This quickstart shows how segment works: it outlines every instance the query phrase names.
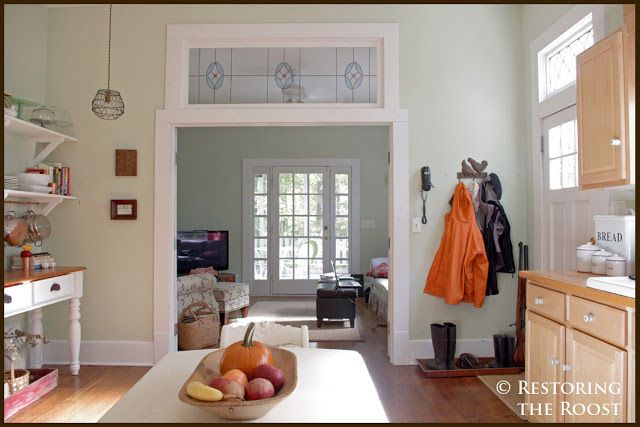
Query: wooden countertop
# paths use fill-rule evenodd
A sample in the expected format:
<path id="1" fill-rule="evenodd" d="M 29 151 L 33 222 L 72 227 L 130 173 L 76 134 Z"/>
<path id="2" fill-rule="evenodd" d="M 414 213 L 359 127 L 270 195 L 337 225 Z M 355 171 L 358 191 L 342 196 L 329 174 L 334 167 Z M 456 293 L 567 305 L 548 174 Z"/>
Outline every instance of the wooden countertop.
<path id="1" fill-rule="evenodd" d="M 26 281 L 32 281 L 45 279 L 65 275 L 77 271 L 86 270 L 86 267 L 78 266 L 55 266 L 57 267 L 46 269 L 30 270 L 26 271 L 22 270 L 4 270 L 4 288 L 22 283 Z"/>
<path id="2" fill-rule="evenodd" d="M 603 276 L 592 273 L 585 273 L 574 270 L 529 270 L 519 272 L 520 277 L 534 281 L 541 284 L 574 294 L 589 297 L 607 303 L 622 305 L 626 307 L 635 308 L 635 299 L 626 297 L 612 293 L 586 287 L 586 282 L 588 277 Z"/>

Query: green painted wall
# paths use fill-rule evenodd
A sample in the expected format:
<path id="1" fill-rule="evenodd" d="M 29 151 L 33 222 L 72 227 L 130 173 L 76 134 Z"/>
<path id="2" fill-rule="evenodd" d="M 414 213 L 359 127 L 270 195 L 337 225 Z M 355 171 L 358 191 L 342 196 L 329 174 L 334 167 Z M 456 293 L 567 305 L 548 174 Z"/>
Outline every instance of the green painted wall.
<path id="1" fill-rule="evenodd" d="M 368 269 L 370 258 L 387 255 L 388 220 L 388 188 L 385 183 L 387 164 L 388 126 L 370 127 L 359 126 L 355 127 L 316 127 L 184 128 L 178 130 L 178 202 L 177 209 L 179 230 L 207 229 L 221 229 L 230 231 L 230 272 L 242 274 L 242 158 L 268 158 L 293 157 L 302 158 L 325 157 L 341 157 L 360 158 L 360 205 L 361 219 L 372 219 L 376 221 L 376 229 L 361 229 L 361 260 L 352 273 L 365 273 Z"/>
<path id="2" fill-rule="evenodd" d="M 488 298 L 482 310 L 467 305 L 449 306 L 442 299 L 422 293 L 426 276 L 441 239 L 449 200 L 455 186 L 461 160 L 469 156 L 489 161 L 488 170 L 499 175 L 504 185 L 504 205 L 512 226 L 512 242 L 526 241 L 530 210 L 530 136 L 528 47 L 530 40 L 563 13 L 567 6 L 530 6 L 537 16 L 530 15 L 519 5 L 116 5 L 113 11 L 111 87 L 122 92 L 126 105 L 126 115 L 114 122 L 98 120 L 89 109 L 96 89 L 106 87 L 107 5 L 48 9 L 46 102 L 67 108 L 73 117 L 78 143 L 64 145 L 50 156 L 50 161 L 64 161 L 71 166 L 78 203 L 64 203 L 50 215 L 56 234 L 49 244 L 61 263 L 87 265 L 82 311 L 83 339 L 152 341 L 153 293 L 153 172 L 155 111 L 163 108 L 166 34 L 167 23 L 346 22 L 398 22 L 400 29 L 400 106 L 409 110 L 409 160 L 411 216 L 420 217 L 419 172 L 423 165 L 431 166 L 435 188 L 429 195 L 427 211 L 429 222 L 422 233 L 410 234 L 410 293 L 410 339 L 426 339 L 430 322 L 456 321 L 460 338 L 487 338 L 493 333 L 507 331 L 514 318 L 516 277 L 500 275 L 500 295 Z M 114 151 L 117 147 L 138 149 L 138 177 L 114 177 Z M 113 198 L 137 198 L 139 208 L 138 221 L 109 221 L 109 200 Z M 60 339 L 66 337 L 66 306 L 46 309 L 48 335 Z"/>
<path id="3" fill-rule="evenodd" d="M 45 102 L 45 82 L 47 50 L 48 15 L 47 8 L 41 5 L 4 5 L 4 91 L 17 97 L 31 99 L 41 103 Z M 28 159 L 33 157 L 35 153 L 35 144 L 27 142 L 21 137 L 5 132 L 4 137 L 4 174 L 11 174 L 24 171 Z M 28 326 L 27 314 L 21 314 L 4 319 L 4 330 L 11 328 L 25 330 Z M 9 269 L 12 263 L 11 258 L 20 252 L 20 248 L 4 246 L 4 268 Z M 25 359 L 17 359 L 16 368 L 25 368 Z M 24 212 L 24 205 L 12 205 L 18 214 Z M 9 211 L 9 205 L 5 203 L 3 216 Z M 5 369 L 8 369 L 8 363 L 5 358 Z"/>

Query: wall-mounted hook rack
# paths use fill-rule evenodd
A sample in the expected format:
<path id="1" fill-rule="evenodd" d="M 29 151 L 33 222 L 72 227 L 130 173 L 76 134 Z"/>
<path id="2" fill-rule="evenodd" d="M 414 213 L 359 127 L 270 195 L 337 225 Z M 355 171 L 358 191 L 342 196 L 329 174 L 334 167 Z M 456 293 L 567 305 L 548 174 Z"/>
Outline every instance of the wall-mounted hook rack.
<path id="1" fill-rule="evenodd" d="M 482 171 L 487 167 L 488 163 L 485 159 L 480 163 L 469 157 L 461 162 L 462 171 L 457 173 L 458 180 L 469 178 L 476 178 L 483 179 L 487 177 L 487 173 Z M 467 164 L 467 159 L 471 165 Z"/>

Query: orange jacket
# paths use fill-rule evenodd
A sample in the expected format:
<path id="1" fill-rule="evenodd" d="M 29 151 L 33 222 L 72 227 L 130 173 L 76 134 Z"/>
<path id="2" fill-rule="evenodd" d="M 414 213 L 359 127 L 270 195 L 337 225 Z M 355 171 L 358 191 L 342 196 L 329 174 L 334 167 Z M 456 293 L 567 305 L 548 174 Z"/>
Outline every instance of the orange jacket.
<path id="1" fill-rule="evenodd" d="M 440 297 L 444 297 L 447 304 L 458 304 L 462 302 L 473 303 L 475 307 L 481 307 L 485 296 L 489 266 L 482 235 L 477 224 L 473 204 L 467 188 L 463 183 L 459 183 L 455 189 L 451 212 L 445 215 L 445 230 L 441 243 L 429 272 L 424 292 Z"/>

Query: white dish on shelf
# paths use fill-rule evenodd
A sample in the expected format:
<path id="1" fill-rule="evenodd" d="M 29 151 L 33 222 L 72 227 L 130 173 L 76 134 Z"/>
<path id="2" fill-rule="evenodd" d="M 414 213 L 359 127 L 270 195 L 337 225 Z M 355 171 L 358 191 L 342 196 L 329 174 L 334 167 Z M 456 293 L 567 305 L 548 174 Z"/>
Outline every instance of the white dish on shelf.
<path id="1" fill-rule="evenodd" d="M 48 174 L 28 173 L 18 173 L 16 175 L 18 179 L 18 183 L 21 184 L 36 186 L 44 186 L 46 187 L 49 182 L 50 177 Z"/>
<path id="2" fill-rule="evenodd" d="M 31 185 L 19 183 L 18 185 L 18 189 L 22 191 L 26 191 L 42 193 L 50 193 L 53 189 L 52 187 L 35 185 Z"/>

